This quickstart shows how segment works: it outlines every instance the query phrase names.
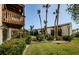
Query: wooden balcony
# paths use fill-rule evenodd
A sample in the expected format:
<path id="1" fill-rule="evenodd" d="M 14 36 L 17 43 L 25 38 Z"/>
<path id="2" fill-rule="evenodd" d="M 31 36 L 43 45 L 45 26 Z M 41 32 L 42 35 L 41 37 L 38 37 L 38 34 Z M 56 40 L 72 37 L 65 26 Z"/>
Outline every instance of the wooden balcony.
<path id="1" fill-rule="evenodd" d="M 16 4 L 22 7 L 25 5 L 22 4 Z"/>
<path id="2" fill-rule="evenodd" d="M 19 25 L 23 25 L 24 21 L 24 17 L 21 15 L 8 10 L 3 10 L 2 14 L 3 20 L 1 20 L 5 23 L 14 24 Z"/>

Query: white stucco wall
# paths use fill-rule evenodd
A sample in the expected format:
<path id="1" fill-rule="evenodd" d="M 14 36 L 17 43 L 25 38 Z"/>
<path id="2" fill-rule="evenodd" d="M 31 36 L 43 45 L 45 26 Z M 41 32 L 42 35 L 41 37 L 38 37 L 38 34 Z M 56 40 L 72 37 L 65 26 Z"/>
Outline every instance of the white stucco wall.
<path id="1" fill-rule="evenodd" d="M 62 28 L 62 35 L 72 35 L 72 25 L 71 24 L 69 25 L 64 26 L 60 27 Z"/>
<path id="2" fill-rule="evenodd" d="M 53 28 L 47 28 L 48 35 L 49 34 L 51 34 L 51 30 L 53 30 Z"/>
<path id="3" fill-rule="evenodd" d="M 68 25 L 61 26 L 62 32 L 63 37 L 65 35 L 71 35 L 72 33 L 72 24 L 66 24 Z M 51 30 L 54 28 L 47 28 L 47 32 L 50 34 L 51 34 Z"/>
<path id="4" fill-rule="evenodd" d="M 2 4 L 0 4 L 0 26 L 2 26 Z M 0 44 L 2 44 L 2 43 L 3 39 L 2 41 L 3 37 L 2 30 L 0 27 Z"/>
<path id="5" fill-rule="evenodd" d="M 72 35 L 72 24 L 70 24 L 70 35 Z"/>
<path id="6" fill-rule="evenodd" d="M 62 31 L 62 35 L 68 35 L 68 27 L 67 26 L 63 26 L 62 28 L 61 26 Z"/>

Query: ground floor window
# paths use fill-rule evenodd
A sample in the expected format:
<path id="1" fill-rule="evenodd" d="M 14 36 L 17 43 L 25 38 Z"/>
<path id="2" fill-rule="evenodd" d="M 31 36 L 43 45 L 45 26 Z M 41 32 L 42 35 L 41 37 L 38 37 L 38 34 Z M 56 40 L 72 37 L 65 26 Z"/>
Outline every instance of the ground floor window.
<path id="1" fill-rule="evenodd" d="M 58 35 L 61 36 L 62 36 L 62 29 L 58 29 Z M 51 35 L 55 36 L 54 35 L 54 30 L 51 30 Z"/>
<path id="2" fill-rule="evenodd" d="M 62 36 L 62 29 L 58 29 L 58 35 L 61 36 Z"/>

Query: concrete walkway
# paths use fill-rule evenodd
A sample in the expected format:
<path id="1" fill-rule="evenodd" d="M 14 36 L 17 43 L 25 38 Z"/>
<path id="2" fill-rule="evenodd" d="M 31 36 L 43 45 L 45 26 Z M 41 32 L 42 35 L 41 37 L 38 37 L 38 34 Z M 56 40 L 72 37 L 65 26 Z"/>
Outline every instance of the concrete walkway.
<path id="1" fill-rule="evenodd" d="M 70 41 L 51 41 L 54 43 L 68 43 Z"/>
<path id="2" fill-rule="evenodd" d="M 26 55 L 25 54 L 27 50 L 27 48 L 31 45 L 26 45 L 26 48 L 24 50 L 22 55 Z"/>

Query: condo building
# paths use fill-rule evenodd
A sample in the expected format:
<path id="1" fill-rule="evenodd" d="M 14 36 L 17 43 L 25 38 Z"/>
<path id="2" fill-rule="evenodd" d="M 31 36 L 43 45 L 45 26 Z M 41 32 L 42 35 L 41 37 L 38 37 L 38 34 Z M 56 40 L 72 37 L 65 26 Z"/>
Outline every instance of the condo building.
<path id="1" fill-rule="evenodd" d="M 15 34 L 16 36 L 15 32 L 16 34 L 24 25 L 24 5 L 22 4 L 0 4 L 0 45 L 3 41 L 8 40 L 10 40 Z"/>

